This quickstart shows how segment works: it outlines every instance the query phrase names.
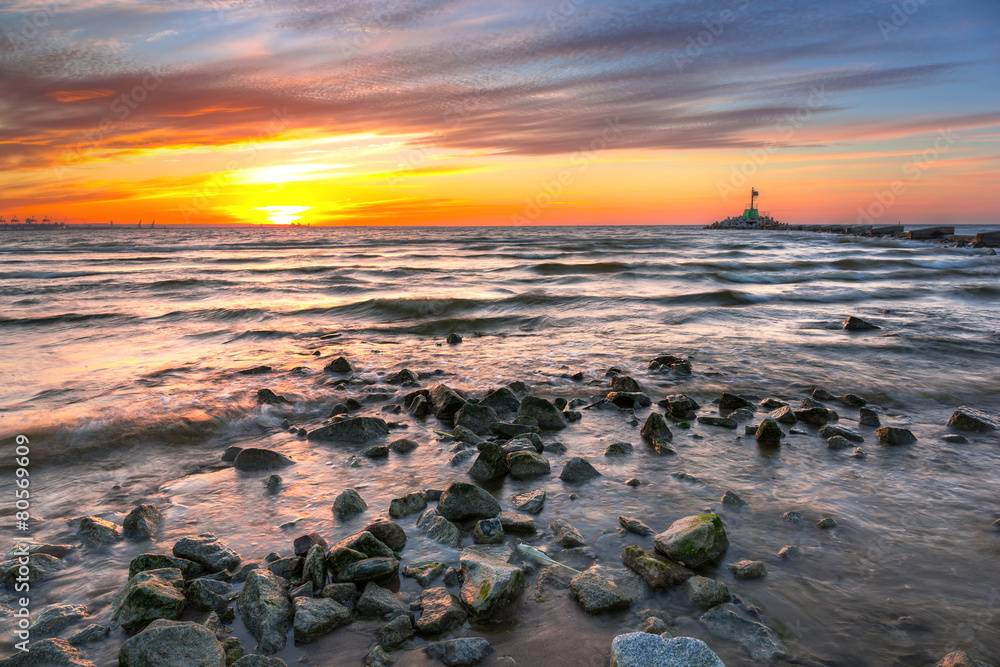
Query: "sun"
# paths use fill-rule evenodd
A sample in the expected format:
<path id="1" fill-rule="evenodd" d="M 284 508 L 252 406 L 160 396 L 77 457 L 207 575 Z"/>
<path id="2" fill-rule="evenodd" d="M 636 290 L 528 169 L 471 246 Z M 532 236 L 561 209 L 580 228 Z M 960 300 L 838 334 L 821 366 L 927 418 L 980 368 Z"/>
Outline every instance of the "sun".
<path id="1" fill-rule="evenodd" d="M 269 222 L 276 225 L 290 225 L 303 217 L 299 214 L 314 208 L 310 206 L 265 206 L 251 208 L 250 211 L 263 211 L 266 215 Z"/>

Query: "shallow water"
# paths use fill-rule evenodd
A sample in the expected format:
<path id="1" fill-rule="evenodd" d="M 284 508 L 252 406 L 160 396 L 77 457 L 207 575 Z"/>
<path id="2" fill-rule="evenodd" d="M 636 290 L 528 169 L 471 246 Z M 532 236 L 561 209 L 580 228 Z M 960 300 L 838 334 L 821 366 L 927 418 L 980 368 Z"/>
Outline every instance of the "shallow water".
<path id="1" fill-rule="evenodd" d="M 37 603 L 83 603 L 100 623 L 135 554 L 168 549 L 179 536 L 211 530 L 250 561 L 290 550 L 293 537 L 317 529 L 332 543 L 387 509 L 389 499 L 418 488 L 440 488 L 467 475 L 433 432 L 443 425 L 390 414 L 421 447 L 409 454 L 349 469 L 345 460 L 361 448 L 309 443 L 280 429 L 281 419 L 312 429 L 341 399 L 386 389 L 394 395 L 364 406 L 373 415 L 408 391 L 378 383 L 393 370 L 443 371 L 439 380 L 476 394 L 518 378 L 541 395 L 593 399 L 607 393 L 606 369 L 614 364 L 638 379 L 655 401 L 670 393 L 689 393 L 712 415 L 721 390 L 799 401 L 815 386 L 863 395 L 920 438 L 912 448 L 884 449 L 866 427 L 865 461 L 828 451 L 814 430 L 787 438 L 779 452 L 765 452 L 741 433 L 701 425 L 674 432 L 677 457 L 658 457 L 644 447 L 627 412 L 588 410 L 581 421 L 543 440 L 564 442 L 568 454 L 550 456 L 555 474 L 532 482 L 509 480 L 494 490 L 503 505 L 515 491 L 539 487 L 549 494 L 535 545 L 549 549 L 548 522 L 563 516 L 579 527 L 602 564 L 630 582 L 619 558 L 624 543 L 650 544 L 648 539 L 618 535 L 618 514 L 636 515 L 659 532 L 679 517 L 711 508 L 724 518 L 732 547 L 707 573 L 762 609 L 796 655 L 839 665 L 928 664 L 959 647 L 988 662 L 1000 660 L 1000 535 L 990 525 L 999 516 L 1000 440 L 977 434 L 967 446 L 941 442 L 949 413 L 961 403 L 995 411 L 1000 391 L 996 366 L 1000 344 L 1000 264 L 981 250 L 797 232 L 732 232 L 650 228 L 105 230 L 5 235 L 0 253 L 2 497 L 12 498 L 12 435 L 31 436 L 34 538 L 75 544 L 67 519 L 93 513 L 118 520 L 138 502 L 154 502 L 168 517 L 153 546 L 125 543 L 105 553 L 78 552 L 70 568 L 34 588 Z M 635 612 L 653 606 L 682 618 L 674 633 L 700 636 L 731 665 L 750 663 L 742 649 L 699 628 L 682 592 L 648 593 L 626 613 L 591 619 L 558 590 L 537 601 L 531 587 L 503 621 L 457 632 L 487 632 L 498 652 L 525 664 L 607 664 L 611 637 L 638 625 Z M 294 460 L 278 496 L 264 495 L 260 475 L 237 474 L 217 458 L 231 444 L 277 448 Z M 308 646 L 285 649 L 288 664 L 360 664 L 374 636 L 352 625 Z M 556 474 L 573 455 L 589 457 L 605 476 L 576 489 L 561 483 Z M 329 509 L 334 496 L 355 485 L 370 506 L 365 514 L 341 526 Z M 457 557 L 412 529 L 414 516 L 401 521 L 410 536 L 403 559 Z M 649 371 L 646 361 L 662 351 L 691 357 L 695 372 L 689 378 Z M 743 558 L 765 560 L 771 574 L 759 581 L 734 581 L 726 566 Z M 355 364 L 357 382 L 338 389 L 321 368 L 340 354 Z M 97 664 L 112 664 L 123 636 L 116 634 L 85 649 Z M 295 401 L 289 406 L 255 406 L 255 390 L 265 386 Z M 636 454 L 617 461 L 603 457 L 604 447 L 617 439 L 636 444 Z M 838 323 L 852 314 L 882 326 L 874 332 L 844 332 Z M 739 512 L 718 503 L 725 489 L 737 490 L 752 506 Z M 798 562 L 780 560 L 776 552 L 792 543 L 807 552 Z M 780 518 L 789 509 L 804 513 L 805 525 L 790 528 Z M 837 404 L 843 426 L 856 427 L 857 411 Z M 813 525 L 821 516 L 834 516 L 840 527 L 823 532 Z M 245 377 L 236 371 L 264 363 L 271 374 Z M 408 651 L 398 664 L 425 664 L 420 651 Z M 669 475 L 681 469 L 703 480 L 699 485 Z M 441 344 L 453 330 L 466 338 L 459 346 Z M 636 489 L 622 484 L 630 476 L 645 482 Z"/>

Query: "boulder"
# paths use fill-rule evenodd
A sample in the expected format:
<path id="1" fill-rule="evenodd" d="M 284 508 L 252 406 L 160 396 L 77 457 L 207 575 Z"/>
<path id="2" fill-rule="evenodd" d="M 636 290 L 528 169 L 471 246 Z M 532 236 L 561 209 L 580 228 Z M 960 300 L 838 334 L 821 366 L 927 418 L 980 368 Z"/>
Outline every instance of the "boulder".
<path id="1" fill-rule="evenodd" d="M 618 518 L 620 524 L 629 532 L 637 535 L 644 536 L 654 535 L 654 531 L 644 523 L 636 518 L 620 515 Z"/>
<path id="2" fill-rule="evenodd" d="M 4 667 L 96 667 L 95 663 L 88 660 L 83 652 L 61 639 L 44 639 L 30 642 L 30 650 L 26 652 L 18 651 L 11 657 L 1 662 Z"/>
<path id="3" fill-rule="evenodd" d="M 653 402 L 645 393 L 638 392 L 612 391 L 607 394 L 606 399 L 619 408 L 628 409 L 636 409 L 650 406 Z"/>
<path id="4" fill-rule="evenodd" d="M 393 451 L 399 454 L 407 454 L 419 447 L 419 443 L 407 438 L 400 438 L 389 443 L 388 448 Z"/>
<path id="5" fill-rule="evenodd" d="M 853 448 L 854 446 L 852 442 L 843 436 L 837 435 L 827 438 L 827 448 L 835 450 L 840 449 Z"/>
<path id="6" fill-rule="evenodd" d="M 365 511 L 368 507 L 367 503 L 361 497 L 355 488 L 349 488 L 341 492 L 335 499 L 333 503 L 332 509 L 337 518 L 343 520 L 348 519 L 357 515 Z"/>
<path id="7" fill-rule="evenodd" d="M 573 578 L 570 583 L 571 592 L 584 611 L 591 614 L 597 614 L 627 608 L 631 603 L 631 599 L 619 586 L 609 579 L 602 576 L 591 568 Z"/>
<path id="8" fill-rule="evenodd" d="M 368 557 L 385 557 L 390 558 L 394 556 L 392 549 L 380 541 L 367 531 L 362 531 L 345 538 L 335 544 L 331 549 L 331 552 L 341 548 L 346 548 L 363 554 Z"/>
<path id="9" fill-rule="evenodd" d="M 694 576 L 687 580 L 683 585 L 690 601 L 697 606 L 706 609 L 730 601 L 730 594 L 726 585 L 718 580 L 701 576 Z"/>
<path id="10" fill-rule="evenodd" d="M 775 445 L 780 444 L 780 440 L 784 437 L 784 433 L 776 420 L 772 418 L 765 418 L 755 432 L 755 437 L 759 443 L 767 445 Z"/>
<path id="11" fill-rule="evenodd" d="M 177 619 L 185 607 L 184 582 L 181 571 L 172 567 L 138 573 L 129 580 L 113 601 L 111 611 L 111 621 L 129 631 L 139 630 L 156 619 Z"/>
<path id="12" fill-rule="evenodd" d="M 325 555 L 325 545 L 315 544 L 307 553 L 303 561 L 302 576 L 302 580 L 306 582 L 311 583 L 316 591 L 322 590 L 326 583 L 328 571 Z"/>
<path id="13" fill-rule="evenodd" d="M 212 579 L 198 578 L 189 583 L 184 592 L 188 607 L 196 610 L 222 612 L 229 606 L 229 595 L 233 589 L 229 583 Z"/>
<path id="14" fill-rule="evenodd" d="M 792 408 L 789 405 L 785 405 L 774 410 L 770 413 L 770 417 L 777 422 L 788 425 L 794 424 L 798 421 Z"/>
<path id="15" fill-rule="evenodd" d="M 798 421 L 817 426 L 822 426 L 831 420 L 831 411 L 824 407 L 813 407 L 809 408 L 805 408 L 794 411 L 794 415 Z"/>
<path id="16" fill-rule="evenodd" d="M 422 612 L 416 623 L 417 631 L 426 634 L 438 634 L 444 632 L 454 625 L 464 622 L 467 616 L 465 609 L 457 598 L 442 587 L 425 589 L 420 596 L 420 604 Z"/>
<path id="17" fill-rule="evenodd" d="M 399 518 L 422 511 L 427 505 L 427 497 L 425 492 L 421 491 L 416 491 L 390 501 L 389 513 L 392 518 Z"/>
<path id="18" fill-rule="evenodd" d="M 72 635 L 67 639 L 68 643 L 73 646 L 78 646 L 99 641 L 110 634 L 111 628 L 100 624 L 90 624 Z M 32 648 L 34 651 L 35 643 Z"/>
<path id="19" fill-rule="evenodd" d="M 467 666 L 476 665 L 488 656 L 493 650 L 488 641 L 481 637 L 467 637 L 428 644 L 424 649 L 425 653 L 432 658 L 439 660 L 450 667 Z"/>
<path id="20" fill-rule="evenodd" d="M 272 390 L 268 388 L 263 388 L 258 390 L 256 396 L 258 405 L 277 405 L 291 402 L 286 397 L 277 394 Z"/>
<path id="21" fill-rule="evenodd" d="M 854 316 L 850 316 L 842 322 L 842 328 L 845 330 L 855 331 L 866 330 L 874 330 L 882 328 L 870 323 L 860 318 Z"/>
<path id="22" fill-rule="evenodd" d="M 539 428 L 553 430 L 565 428 L 566 424 L 565 419 L 561 411 L 550 402 L 542 398 L 530 395 L 521 400 L 517 413 L 518 418 L 531 418 L 536 420 Z"/>
<path id="23" fill-rule="evenodd" d="M 381 542 L 394 551 L 398 551 L 405 546 L 407 539 L 406 533 L 398 523 L 387 519 L 379 519 L 370 523 L 363 528 L 363 532 L 368 532 Z"/>
<path id="24" fill-rule="evenodd" d="M 384 383 L 395 385 L 412 385 L 418 383 L 418 376 L 413 371 L 404 368 L 394 373 L 387 375 L 384 379 Z"/>
<path id="25" fill-rule="evenodd" d="M 174 556 L 192 561 L 201 565 L 211 572 L 218 572 L 227 571 L 237 566 L 241 560 L 240 556 L 234 551 L 225 545 L 212 533 L 203 533 L 193 537 L 184 537 L 173 545 L 172 552 Z"/>
<path id="26" fill-rule="evenodd" d="M 494 518 L 500 513 L 501 509 L 499 504 L 493 496 L 480 487 L 473 484 L 458 482 L 452 482 L 444 491 L 438 504 L 437 510 L 442 516 L 451 521 L 473 518 Z"/>
<path id="27" fill-rule="evenodd" d="M 686 517 L 676 521 L 665 531 L 654 537 L 654 543 L 657 551 L 678 563 L 687 567 L 696 567 L 715 558 L 728 548 L 729 542 L 721 519 L 716 514 L 702 514 Z"/>
<path id="28" fill-rule="evenodd" d="M 621 558 L 624 564 L 643 579 L 649 587 L 658 590 L 662 590 L 679 585 L 694 575 L 694 572 L 655 553 L 634 545 L 625 546 Z"/>
<path id="29" fill-rule="evenodd" d="M 530 535 L 536 532 L 534 519 L 528 515 L 513 511 L 505 510 L 498 515 L 504 533 L 526 534 Z"/>
<path id="30" fill-rule="evenodd" d="M 942 660 L 937 663 L 935 667 L 990 667 L 990 666 L 977 660 L 972 659 L 963 651 L 955 651 L 945 656 Z"/>
<path id="31" fill-rule="evenodd" d="M 238 470 L 250 472 L 274 470 L 290 465 L 294 463 L 291 459 L 279 453 L 272 450 L 261 448 L 245 448 L 240 451 L 235 458 L 232 465 Z"/>
<path id="32" fill-rule="evenodd" d="M 623 442 L 612 442 L 606 449 L 604 455 L 608 457 L 621 456 L 632 454 L 634 452 L 634 448 L 631 443 Z"/>
<path id="33" fill-rule="evenodd" d="M 696 412 L 700 407 L 698 403 L 689 397 L 683 394 L 667 395 L 664 400 L 659 403 L 667 409 L 668 414 L 672 419 L 679 420 L 690 420 L 695 418 Z"/>
<path id="34" fill-rule="evenodd" d="M 149 539 L 158 529 L 164 520 L 164 516 L 155 506 L 148 504 L 141 504 L 133 509 L 125 518 L 123 522 L 122 531 L 126 538 L 137 540 Z"/>
<path id="35" fill-rule="evenodd" d="M 435 509 L 428 509 L 419 517 L 416 525 L 419 530 L 436 542 L 448 546 L 455 548 L 459 546 L 461 539 L 461 535 L 457 526 L 445 518 Z"/>
<path id="36" fill-rule="evenodd" d="M 337 579 L 342 582 L 352 582 L 356 584 L 365 584 L 372 582 L 382 585 L 388 584 L 398 577 L 399 569 L 399 561 L 394 558 L 380 557 L 374 557 L 347 564 L 337 570 Z"/>
<path id="37" fill-rule="evenodd" d="M 186 559 L 160 554 L 142 554 L 132 559 L 129 566 L 129 578 L 134 577 L 138 572 L 168 568 L 175 568 L 180 570 L 185 578 L 192 578 L 200 575 L 206 570 L 202 565 Z"/>
<path id="38" fill-rule="evenodd" d="M 654 443 L 664 440 L 668 442 L 672 442 L 672 434 L 663 416 L 656 412 L 651 412 L 648 416 L 639 433 L 647 442 Z"/>
<path id="39" fill-rule="evenodd" d="M 237 608 L 244 624 L 249 632 L 258 641 L 257 650 L 266 655 L 270 655 L 285 648 L 287 631 L 292 627 L 294 611 L 285 581 L 268 570 L 257 569 L 250 572 L 237 600 Z"/>
<path id="40" fill-rule="evenodd" d="M 497 443 L 487 442 L 482 445 L 478 456 L 469 471 L 469 475 L 477 481 L 486 482 L 501 478 L 509 472 L 505 453 Z"/>
<path id="41" fill-rule="evenodd" d="M 908 429 L 895 427 L 881 427 L 875 432 L 880 441 L 889 446 L 900 446 L 913 444 L 918 440 Z"/>
<path id="42" fill-rule="evenodd" d="M 767 575 L 766 563 L 759 561 L 742 560 L 734 563 L 730 564 L 729 569 L 737 578 L 744 579 L 754 579 L 763 577 Z"/>
<path id="43" fill-rule="evenodd" d="M 503 543 L 504 533 L 503 527 L 499 518 L 486 519 L 479 520 L 474 527 L 472 533 L 473 541 L 477 544 L 498 544 Z"/>
<path id="44" fill-rule="evenodd" d="M 363 592 L 356 605 L 357 612 L 362 616 L 378 618 L 387 617 L 394 617 L 401 614 L 406 615 L 410 614 L 408 603 L 401 596 L 397 595 L 373 582 L 369 582 L 365 587 Z"/>
<path id="45" fill-rule="evenodd" d="M 333 442 L 364 443 L 388 435 L 389 431 L 388 425 L 383 419 L 376 417 L 354 417 L 340 420 L 309 432 L 307 435 L 308 441 Z"/>
<path id="46" fill-rule="evenodd" d="M 500 388 L 492 390 L 480 401 L 480 405 L 491 408 L 499 415 L 505 416 L 515 414 L 520 406 L 520 402 L 512 391 L 506 387 L 500 387 Z"/>
<path id="47" fill-rule="evenodd" d="M 616 391 L 641 393 L 642 389 L 638 382 L 631 377 L 626 375 L 615 375 L 611 377 L 610 385 L 611 389 Z"/>
<path id="48" fill-rule="evenodd" d="M 968 406 L 961 406 L 956 409 L 948 420 L 947 425 L 959 430 L 968 431 L 995 431 L 1000 430 L 1000 417 L 988 413 Z"/>
<path id="49" fill-rule="evenodd" d="M 704 613 L 700 620 L 712 634 L 735 641 L 744 646 L 753 658 L 762 662 L 771 663 L 780 657 L 788 655 L 788 650 L 775 633 L 764 625 L 754 620 L 743 610 L 731 603 L 725 603 L 717 606 Z"/>
<path id="50" fill-rule="evenodd" d="M 319 545 L 325 550 L 328 545 L 325 539 L 319 533 L 313 532 L 296 538 L 293 542 L 293 549 L 295 556 L 304 557 L 314 545 Z"/>
<path id="51" fill-rule="evenodd" d="M 722 428 L 736 429 L 738 425 L 737 420 L 727 417 L 703 416 L 698 416 L 698 422 L 706 425 L 724 427 Z"/>
<path id="52" fill-rule="evenodd" d="M 534 451 L 514 451 L 507 455 L 507 463 L 511 476 L 517 479 L 522 479 L 549 474 L 551 468 L 548 459 Z"/>
<path id="53" fill-rule="evenodd" d="M 364 665 L 366 667 L 390 667 L 395 663 L 395 659 L 383 650 L 380 646 L 375 645 L 366 657 Z"/>
<path id="54" fill-rule="evenodd" d="M 872 407 L 862 407 L 859 411 L 859 423 L 863 426 L 865 426 L 877 428 L 881 426 L 879 411 Z"/>
<path id="55" fill-rule="evenodd" d="M 586 546 L 586 542 L 579 531 L 567 521 L 563 519 L 557 519 L 551 523 L 549 527 L 557 541 L 565 548 L 570 548 Z"/>
<path id="56" fill-rule="evenodd" d="M 348 360 L 342 356 L 331 361 L 324 367 L 324 371 L 330 373 L 344 374 L 352 372 L 352 367 Z"/>
<path id="57" fill-rule="evenodd" d="M 289 580 L 293 578 L 297 578 L 301 572 L 303 563 L 303 559 L 299 557 L 287 557 L 283 558 L 278 558 L 268 562 L 266 568 L 280 578 Z"/>
<path id="58" fill-rule="evenodd" d="M 267 657 L 257 654 L 244 655 L 232 663 L 231 667 L 287 667 L 287 663 L 283 660 L 279 658 Z M 227 652 L 227 664 L 229 661 L 229 655 Z"/>
<path id="59" fill-rule="evenodd" d="M 719 399 L 719 410 L 723 412 L 728 412 L 743 408 L 755 411 L 756 407 L 754 403 L 740 396 L 728 392 L 724 392 Z"/>
<path id="60" fill-rule="evenodd" d="M 864 441 L 864 437 L 859 433 L 852 429 L 836 425 L 825 425 L 819 429 L 819 436 L 828 440 L 835 436 L 839 436 L 851 442 L 860 443 Z"/>
<path id="61" fill-rule="evenodd" d="M 731 490 L 727 490 L 721 499 L 722 504 L 738 507 L 748 507 L 749 503 L 736 493 Z"/>
<path id="62" fill-rule="evenodd" d="M 414 630 L 411 619 L 408 615 L 398 615 L 391 620 L 377 631 L 377 641 L 380 646 L 397 646 L 401 644 L 414 636 Z"/>
<path id="63" fill-rule="evenodd" d="M 426 396 L 422 395 L 417 395 L 407 409 L 408 413 L 418 419 L 425 419 L 432 411 L 432 407 Z"/>
<path id="64" fill-rule="evenodd" d="M 726 667 L 721 659 L 701 640 L 687 637 L 669 638 L 643 632 L 636 632 L 617 636 L 612 643 L 611 667 Z"/>
<path id="65" fill-rule="evenodd" d="M 420 586 L 425 587 L 436 578 L 442 575 L 447 570 L 447 565 L 438 561 L 426 560 L 419 560 L 410 563 L 403 569 L 402 576 L 415 579 Z"/>
<path id="66" fill-rule="evenodd" d="M 82 518 L 78 530 L 77 535 L 85 545 L 93 547 L 105 546 L 117 543 L 122 539 L 118 527 L 113 523 L 95 516 L 90 516 Z"/>
<path id="67" fill-rule="evenodd" d="M 467 402 L 465 398 L 453 389 L 443 384 L 438 384 L 431 391 L 430 401 L 434 408 L 436 417 L 443 421 L 449 421 L 453 420 L 456 414 Z"/>
<path id="68" fill-rule="evenodd" d="M 568 483 L 575 484 L 582 483 L 591 479 L 601 476 L 601 473 L 594 468 L 586 459 L 579 457 L 572 457 L 565 465 L 560 475 L 560 479 Z"/>
<path id="69" fill-rule="evenodd" d="M 63 630 L 87 616 L 87 607 L 80 605 L 50 604 L 34 614 L 28 629 L 34 641 L 59 634 Z"/>
<path id="70" fill-rule="evenodd" d="M 511 554 L 510 549 L 503 550 L 498 547 L 493 547 L 494 551 L 487 551 L 488 548 L 481 547 L 477 549 L 467 548 L 463 550 L 460 559 L 460 565 L 464 580 L 460 592 L 461 600 L 476 619 L 484 619 L 493 616 L 509 603 L 519 591 L 523 575 L 522 569 L 509 563 L 509 555 L 505 559 L 502 554 Z"/>
<path id="71" fill-rule="evenodd" d="M 530 514 L 537 514 L 543 509 L 546 497 L 545 491 L 540 489 L 535 489 L 528 491 L 515 494 L 510 497 L 510 501 L 514 509 L 518 511 Z"/>
<path id="72" fill-rule="evenodd" d="M 454 421 L 455 425 L 467 428 L 477 435 L 484 435 L 490 431 L 490 425 L 498 421 L 498 416 L 496 411 L 491 407 L 470 403 L 465 403 L 455 414 Z"/>
<path id="73" fill-rule="evenodd" d="M 307 643 L 319 636 L 326 634 L 350 623 L 352 619 L 352 613 L 346 607 L 332 599 L 326 598 L 297 597 L 292 601 L 294 608 L 294 617 L 292 625 L 296 643 Z"/>
<path id="74" fill-rule="evenodd" d="M 527 434 L 537 434 L 541 431 L 537 426 L 528 424 L 499 422 L 494 422 L 490 427 L 490 431 L 495 434 L 505 438 L 513 438 Z"/>
<path id="75" fill-rule="evenodd" d="M 226 663 L 225 654 L 220 644 L 211 631 L 204 626 L 193 622 L 181 622 L 158 620 L 151 624 L 147 629 L 124 642 L 120 648 L 118 655 L 118 663 L 120 667 L 146 667 L 164 665 L 182 665 L 186 667 L 225 667 Z"/>

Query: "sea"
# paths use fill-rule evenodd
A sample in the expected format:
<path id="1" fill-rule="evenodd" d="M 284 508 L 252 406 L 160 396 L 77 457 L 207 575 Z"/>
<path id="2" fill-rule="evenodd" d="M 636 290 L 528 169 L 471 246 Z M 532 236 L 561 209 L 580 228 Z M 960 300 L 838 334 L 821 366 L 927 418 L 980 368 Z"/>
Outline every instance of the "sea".
<path id="1" fill-rule="evenodd" d="M 659 533 L 679 518 L 704 511 L 719 512 L 729 533 L 730 549 L 699 573 L 719 579 L 785 641 L 789 655 L 827 665 L 928 665 L 959 648 L 986 662 L 1000 662 L 1000 529 L 1000 440 L 995 433 L 968 433 L 968 443 L 946 442 L 948 416 L 961 404 L 996 413 L 1000 400 L 1000 261 L 986 250 L 928 242 L 792 231 L 712 231 L 690 226 L 597 227 L 357 227 L 129 228 L 6 233 L 0 239 L 0 513 L 5 546 L 21 538 L 76 545 L 79 517 L 95 515 L 117 522 L 139 502 L 161 507 L 167 520 L 152 541 L 73 551 L 66 569 L 33 587 L 33 605 L 83 604 L 90 622 L 109 625 L 111 601 L 127 580 L 128 562 L 142 552 L 166 553 L 181 536 L 211 531 L 250 562 L 291 554 L 293 538 L 317 530 L 331 545 L 386 511 L 392 498 L 465 480 L 471 460 L 452 465 L 454 443 L 438 434 L 451 426 L 394 410 L 411 387 L 385 385 L 385 375 L 406 368 L 420 375 L 423 389 L 442 382 L 474 397 L 518 379 L 535 395 L 594 403 L 609 392 L 609 368 L 634 377 L 654 402 L 652 408 L 580 410 L 582 419 L 542 439 L 566 447 L 550 449 L 551 475 L 489 487 L 505 509 L 512 493 L 541 487 L 548 495 L 535 538 L 521 538 L 557 559 L 575 557 L 573 567 L 599 566 L 635 598 L 629 610 L 596 616 L 585 615 L 565 589 L 535 582 L 538 564 L 529 564 L 524 593 L 499 619 L 459 627 L 445 637 L 485 635 L 496 649 L 484 665 L 508 657 L 523 665 L 608 665 L 611 639 L 638 626 L 643 609 L 663 610 L 673 635 L 700 637 L 729 665 L 751 664 L 745 645 L 706 630 L 682 588 L 657 593 L 646 588 L 620 562 L 623 545 L 653 542 L 620 530 L 619 515 L 638 517 Z M 815 428 L 801 426 L 775 449 L 763 449 L 747 433 L 698 423 L 672 427 L 676 455 L 662 456 L 643 444 L 638 428 L 664 395 L 688 394 L 711 416 L 722 391 L 797 405 L 815 389 L 860 396 L 883 409 L 882 423 L 911 429 L 918 442 L 889 448 L 858 422 L 858 409 L 832 400 L 842 425 L 860 431 L 867 459 L 828 449 Z M 393 435 L 420 443 L 412 453 L 348 464 L 364 446 L 312 443 L 288 428 L 314 430 L 349 396 L 363 403 L 359 412 L 400 423 Z M 375 638 L 369 621 L 279 653 L 290 665 L 361 665 Z M 219 458 L 228 446 L 271 448 L 291 457 L 278 494 L 265 492 L 262 473 L 239 473 Z M 31 527 L 23 536 L 14 531 L 15 437 L 20 434 L 30 442 Z M 457 553 L 419 533 L 413 515 L 399 520 L 410 537 L 402 564 L 426 557 L 457 564 Z M 547 527 L 556 517 L 571 521 L 588 541 L 588 562 L 561 551 Z M 361 517 L 341 522 L 330 511 L 334 497 L 353 486 L 370 507 Z M 585 485 L 569 486 L 557 474 L 572 456 L 588 458 L 603 475 Z M 113 664 L 124 635 L 117 630 L 83 650 L 97 664 Z M 769 574 L 760 580 L 735 580 L 727 566 L 742 559 L 765 561 Z M 649 361 L 662 353 L 690 359 L 692 374 L 650 369 Z M 418 637 L 397 653 L 398 665 L 432 664 L 419 648 L 434 638 Z M 13 652 L 12 620 L 0 616 L 0 656 Z M 325 364 L 343 355 L 354 368 L 348 379 L 324 372 Z M 261 387 L 287 397 L 287 405 L 257 405 Z M 630 457 L 604 457 L 608 443 L 633 443 Z M 846 332 L 841 322 L 858 316 L 879 328 Z M 745 509 L 719 503 L 728 489 L 750 502 Z M 232 632 L 251 650 L 254 643 L 237 617 Z M 401 579 L 400 589 L 414 598 L 421 589 L 412 579 Z M 777 555 L 789 544 L 802 549 L 796 561 Z M 832 531 L 815 527 L 826 516 L 838 523 Z M 791 510 L 803 514 L 799 525 L 781 518 Z M 994 228 L 965 226 L 960 235 Z"/>

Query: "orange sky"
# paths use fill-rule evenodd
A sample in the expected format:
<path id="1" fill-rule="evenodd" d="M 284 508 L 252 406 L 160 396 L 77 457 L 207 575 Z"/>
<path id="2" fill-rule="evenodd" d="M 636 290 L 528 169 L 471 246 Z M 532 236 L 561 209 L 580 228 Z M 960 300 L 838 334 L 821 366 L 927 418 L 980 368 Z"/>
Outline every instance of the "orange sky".
<path id="1" fill-rule="evenodd" d="M 686 63 L 690 42 L 707 28 L 699 3 L 679 3 L 670 17 L 654 4 L 607 5 L 564 17 L 559 25 L 538 25 L 528 3 L 501 10 L 462 2 L 433 13 L 418 1 L 403 2 L 412 12 L 371 16 L 350 2 L 331 18 L 314 6 L 283 17 L 281 4 L 261 11 L 260 3 L 218 11 L 149 7 L 139 2 L 90 2 L 47 12 L 44 50 L 18 33 L 19 20 L 39 4 L 25 0 L 2 10 L 11 74 L 0 86 L 0 214 L 84 222 L 378 224 L 702 224 L 742 212 L 751 184 L 761 192 L 760 208 L 787 223 L 853 222 L 866 212 L 890 223 L 996 223 L 994 197 L 1000 183 L 1000 93 L 982 81 L 997 78 L 996 6 L 982 3 L 982 16 L 923 10 L 888 36 L 867 18 L 866 2 L 845 2 L 838 15 L 799 16 L 805 24 L 824 29 L 787 34 L 783 43 L 753 47 L 749 28 L 778 30 L 765 13 L 737 18 Z M 601 23 L 599 8 L 628 17 L 623 25 Z M 341 31 L 338 45 L 316 34 L 322 26 Z M 915 50 L 932 34 L 937 47 Z M 947 48 L 963 44 L 962 59 Z M 628 35 L 632 49 L 619 48 Z"/>

